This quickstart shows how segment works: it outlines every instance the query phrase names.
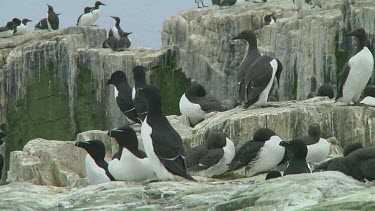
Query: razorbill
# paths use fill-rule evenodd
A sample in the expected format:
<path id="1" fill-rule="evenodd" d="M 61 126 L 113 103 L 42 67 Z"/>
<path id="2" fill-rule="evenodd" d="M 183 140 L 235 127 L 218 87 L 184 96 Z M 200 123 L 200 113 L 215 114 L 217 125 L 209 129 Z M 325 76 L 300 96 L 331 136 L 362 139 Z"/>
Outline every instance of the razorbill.
<path id="1" fill-rule="evenodd" d="M 364 148 L 362 147 L 364 146 L 360 143 L 353 143 L 348 145 L 344 148 L 343 155 L 344 157 L 348 155 L 356 150 Z M 338 159 L 341 157 L 335 158 L 333 158 L 322 163 L 315 167 L 314 168 L 313 172 L 318 172 L 325 171 L 327 170 L 329 165 L 331 164 L 333 160 Z"/>
<path id="2" fill-rule="evenodd" d="M 109 136 L 114 138 L 118 144 L 119 150 L 114 157 L 112 161 L 110 161 L 108 165 L 108 169 L 111 174 L 116 180 L 133 181 L 137 181 L 155 179 L 156 177 L 152 167 L 149 159 L 143 151 L 138 149 L 138 141 L 136 133 L 132 127 L 126 126 L 117 129 L 109 130 L 108 135 Z"/>
<path id="3" fill-rule="evenodd" d="M 75 25 L 80 26 L 91 26 L 94 22 L 93 23 L 94 16 L 92 12 L 92 8 L 90 7 L 85 7 L 84 9 L 84 13 L 79 16 L 77 20 L 77 24 Z"/>
<path id="4" fill-rule="evenodd" d="M 203 117 L 208 113 L 217 111 L 221 112 L 227 110 L 224 106 L 220 104 L 220 102 L 212 96 L 206 93 L 206 91 L 202 85 L 198 84 L 193 84 L 195 85 L 190 86 L 181 97 L 179 103 L 179 107 L 181 114 L 187 116 L 190 122 L 193 127 L 205 118 Z"/>
<path id="5" fill-rule="evenodd" d="M 122 113 L 129 119 L 136 123 L 141 123 L 141 121 L 138 117 L 133 103 L 132 96 L 132 90 L 128 83 L 127 78 L 125 73 L 121 71 L 117 71 L 112 74 L 110 79 L 107 81 L 107 85 L 111 84 L 115 86 L 115 95 L 116 101 Z"/>
<path id="6" fill-rule="evenodd" d="M 224 174 L 228 169 L 228 165 L 232 160 L 235 154 L 235 147 L 232 141 L 220 132 L 211 132 L 208 137 L 207 142 L 199 146 L 195 147 L 191 149 L 186 152 L 186 163 L 188 171 L 191 175 L 196 176 L 203 176 L 207 177 L 218 176 Z"/>
<path id="7" fill-rule="evenodd" d="M 288 166 L 284 170 L 284 176 L 292 174 L 311 173 L 311 171 L 307 163 L 306 158 L 308 150 L 306 144 L 300 139 L 294 139 L 296 140 L 288 141 L 284 141 L 280 142 L 280 146 L 284 147 L 291 151 L 292 153 L 293 154 Z"/>
<path id="8" fill-rule="evenodd" d="M 14 34 L 19 35 L 25 34 L 27 30 L 27 23 L 32 21 L 28 19 L 26 19 L 26 18 L 21 21 L 21 20 L 17 18 L 13 18 L 12 22 L 16 24 L 16 28 L 15 29 Z"/>
<path id="9" fill-rule="evenodd" d="M 268 171 L 277 166 L 282 160 L 285 153 L 285 148 L 280 146 L 281 138 L 276 135 L 275 132 L 270 129 L 266 128 L 260 128 L 254 133 L 253 140 L 247 142 L 237 151 L 235 156 L 231 162 L 229 166 L 229 170 L 236 171 L 234 172 L 243 175 L 252 176 L 256 174 Z"/>
<path id="10" fill-rule="evenodd" d="M 326 96 L 330 98 L 331 99 L 335 98 L 334 97 L 334 93 L 333 86 L 329 84 L 323 84 L 319 87 L 318 91 L 317 96 Z"/>
<path id="11" fill-rule="evenodd" d="M 355 150 L 346 156 L 341 158 L 334 159 L 330 164 L 327 169 L 329 171 L 339 171 L 360 181 L 367 181 L 365 180 L 371 181 L 375 180 L 375 146 Z"/>
<path id="12" fill-rule="evenodd" d="M 268 180 L 280 177 L 282 177 L 282 175 L 279 171 L 271 170 L 273 171 L 269 171 L 266 176 L 265 180 Z"/>
<path id="13" fill-rule="evenodd" d="M 136 66 L 133 68 L 133 72 L 134 86 L 132 92 L 132 99 L 138 116 L 141 120 L 142 121 L 144 120 L 147 114 L 147 101 L 144 96 L 140 95 L 137 94 L 137 90 L 140 88 L 144 88 L 147 85 L 146 80 L 146 74 L 147 68 L 143 66 L 139 65 L 140 66 Z"/>
<path id="14" fill-rule="evenodd" d="M 6 26 L 2 27 L 0 27 L 0 38 L 4 38 L 13 36 L 14 32 L 14 31 L 16 27 L 15 23 L 8 21 L 10 22 L 7 22 Z"/>
<path id="15" fill-rule="evenodd" d="M 309 135 L 296 138 L 301 140 L 307 145 L 308 151 L 306 159 L 308 163 L 312 162 L 314 163 L 319 162 L 327 158 L 329 154 L 331 146 L 331 144 L 327 140 L 322 137 L 322 133 L 320 127 L 320 125 L 316 123 L 314 123 L 309 125 L 308 134 Z"/>
<path id="16" fill-rule="evenodd" d="M 137 90 L 138 94 L 145 96 L 147 100 L 147 109 L 148 107 L 147 115 L 142 124 L 141 131 L 142 140 L 143 142 L 145 151 L 150 160 L 157 177 L 161 180 L 179 180 L 183 178 L 190 180 L 195 181 L 187 172 L 185 160 L 185 153 L 181 137 L 171 125 L 166 117 L 162 114 L 162 104 L 160 91 L 156 86 L 148 85 L 145 87 Z"/>
<path id="17" fill-rule="evenodd" d="M 99 140 L 89 140 L 91 141 L 77 142 L 76 142 L 75 146 L 85 149 L 88 154 L 86 156 L 85 163 L 86 171 L 88 178 L 90 184 L 93 185 L 107 182 L 111 181 L 115 181 L 114 177 L 112 176 L 108 170 L 108 163 L 104 160 L 105 156 L 105 146 L 103 142 Z"/>
<path id="18" fill-rule="evenodd" d="M 372 54 L 369 49 L 365 46 L 367 41 L 367 36 L 364 28 L 356 28 L 351 32 L 346 35 L 349 36 L 354 36 L 358 38 L 359 43 L 358 47 L 359 51 L 357 54 L 350 58 L 348 62 L 344 66 L 342 71 L 341 76 L 340 84 L 338 94 L 335 100 L 343 102 L 348 105 L 352 102 L 357 105 L 362 91 L 371 77 L 374 63 L 374 59 Z"/>
<path id="19" fill-rule="evenodd" d="M 375 86 L 373 85 L 367 85 L 364 90 L 363 94 L 362 99 L 360 102 L 360 104 L 368 105 L 371 106 L 375 106 Z"/>
<path id="20" fill-rule="evenodd" d="M 237 0 L 220 0 L 220 6 L 231 6 L 235 4 L 236 4 Z"/>
<path id="21" fill-rule="evenodd" d="M 208 7 L 204 5 L 204 0 L 195 0 L 195 4 L 196 2 L 198 6 L 198 8 L 201 8 L 199 4 L 200 2 L 202 5 L 202 7 Z"/>
<path id="22" fill-rule="evenodd" d="M 262 56 L 259 51 L 257 47 L 257 41 L 255 33 L 251 30 L 245 30 L 232 39 L 243 39 L 247 41 L 249 45 L 247 55 L 241 64 L 237 76 L 237 90 L 239 94 L 241 99 L 245 101 L 244 107 L 245 109 L 253 105 L 265 106 L 267 102 L 269 92 L 270 92 L 275 77 L 276 77 L 278 84 L 282 70 L 283 70 L 281 62 L 277 59 L 267 56 Z"/>
<path id="23" fill-rule="evenodd" d="M 35 30 L 43 30 L 48 29 L 48 27 L 47 18 L 44 18 L 40 20 L 35 26 Z"/>
<path id="24" fill-rule="evenodd" d="M 53 7 L 47 4 L 48 8 L 47 17 L 47 21 L 48 29 L 51 30 L 55 30 L 59 29 L 59 19 L 58 15 L 54 12 Z"/>
<path id="25" fill-rule="evenodd" d="M 276 23 L 274 16 L 273 18 L 273 13 L 269 14 L 265 14 L 263 18 L 264 22 L 264 25 L 272 25 Z"/>
<path id="26" fill-rule="evenodd" d="M 106 6 L 106 5 L 99 1 L 97 1 L 96 0 L 95 5 L 94 7 L 90 7 L 91 11 L 93 15 L 92 24 L 90 25 L 94 24 L 99 17 L 100 13 L 100 9 L 99 6 L 104 5 L 102 6 Z"/>

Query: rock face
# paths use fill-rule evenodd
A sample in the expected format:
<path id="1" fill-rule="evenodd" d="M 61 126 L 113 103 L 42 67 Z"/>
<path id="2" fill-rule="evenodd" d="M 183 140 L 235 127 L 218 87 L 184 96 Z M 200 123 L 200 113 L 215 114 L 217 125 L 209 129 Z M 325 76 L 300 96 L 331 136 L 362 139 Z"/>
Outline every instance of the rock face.
<path id="1" fill-rule="evenodd" d="M 345 36 L 348 31 L 360 26 L 364 27 L 369 36 L 369 46 L 371 50 L 375 47 L 374 38 L 375 27 L 373 23 L 375 16 L 375 1 L 369 0 L 356 1 L 350 5 L 348 0 L 336 0 L 324 1 L 322 9 L 310 9 L 310 5 L 305 4 L 303 12 L 303 18 L 299 19 L 291 1 L 276 0 L 263 4 L 242 3 L 229 7 L 212 7 L 205 9 L 187 11 L 171 18 L 164 22 L 162 37 L 164 46 L 176 45 L 178 50 L 177 63 L 189 77 L 204 85 L 211 93 L 228 106 L 235 104 L 237 96 L 235 90 L 237 69 L 244 56 L 246 46 L 245 42 L 234 42 L 229 40 L 245 29 L 256 30 L 261 53 L 276 57 L 282 62 L 284 70 L 281 76 L 279 89 L 273 94 L 281 100 L 306 99 L 307 94 L 312 91 L 316 91 L 324 83 L 329 83 L 337 85 L 339 74 L 343 65 L 354 52 L 355 42 Z M 273 13 L 277 19 L 276 24 L 263 27 L 263 16 L 267 13 Z"/>
<path id="2" fill-rule="evenodd" d="M 268 181 L 264 181 L 264 176 L 257 179 L 241 179 L 228 181 L 210 180 L 203 180 L 199 182 L 161 182 L 148 184 L 124 182 L 112 182 L 78 188 L 66 188 L 47 186 L 38 186 L 27 183 L 14 182 L 0 188 L 0 210 L 12 210 L 16 209 L 25 210 L 123 210 L 127 209 L 138 210 L 234 210 L 246 208 L 253 210 L 290 210 L 294 209 L 313 210 L 330 210 L 334 209 L 343 210 L 355 210 L 364 209 L 371 210 L 375 208 L 374 198 L 375 190 L 375 185 L 361 183 L 338 172 L 324 172 L 322 173 L 306 174 L 289 176 Z"/>

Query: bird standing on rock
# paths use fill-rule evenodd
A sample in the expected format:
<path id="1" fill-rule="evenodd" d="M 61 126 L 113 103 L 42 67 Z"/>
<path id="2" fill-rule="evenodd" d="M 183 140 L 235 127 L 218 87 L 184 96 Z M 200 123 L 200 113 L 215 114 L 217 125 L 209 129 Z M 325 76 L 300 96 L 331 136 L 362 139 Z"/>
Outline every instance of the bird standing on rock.
<path id="1" fill-rule="evenodd" d="M 94 22 L 93 23 L 94 17 L 94 16 L 92 12 L 92 8 L 88 7 L 85 7 L 84 9 L 84 13 L 80 15 L 77 21 L 77 26 L 91 26 Z"/>
<path id="2" fill-rule="evenodd" d="M 8 21 L 10 22 L 7 22 L 6 26 L 2 27 L 0 27 L 0 38 L 4 38 L 13 36 L 15 28 L 16 28 L 16 24 L 12 22 Z"/>
<path id="3" fill-rule="evenodd" d="M 47 17 L 47 21 L 48 29 L 51 30 L 55 30 L 59 29 L 59 18 L 58 16 L 54 11 L 53 7 L 47 4 L 48 8 L 48 13 L 47 11 L 48 16 Z"/>
<path id="4" fill-rule="evenodd" d="M 294 139 L 296 140 L 288 141 L 284 141 L 280 142 L 280 146 L 282 146 L 290 150 L 293 154 L 290 162 L 286 169 L 284 171 L 284 176 L 292 174 L 311 173 L 311 171 L 306 161 L 306 158 L 308 151 L 306 144 L 301 140 L 299 139 Z"/>
<path id="5" fill-rule="evenodd" d="M 27 23 L 32 21 L 28 19 L 26 19 L 26 18 L 21 21 L 20 19 L 16 18 L 15 18 L 11 21 L 15 23 L 16 23 L 16 28 L 14 34 L 17 35 L 21 35 L 26 33 L 27 29 Z"/>
<path id="6" fill-rule="evenodd" d="M 204 0 L 195 0 L 195 4 L 196 2 L 198 6 L 198 8 L 201 8 L 199 4 L 200 2 L 202 5 L 202 7 L 208 7 L 204 5 Z"/>

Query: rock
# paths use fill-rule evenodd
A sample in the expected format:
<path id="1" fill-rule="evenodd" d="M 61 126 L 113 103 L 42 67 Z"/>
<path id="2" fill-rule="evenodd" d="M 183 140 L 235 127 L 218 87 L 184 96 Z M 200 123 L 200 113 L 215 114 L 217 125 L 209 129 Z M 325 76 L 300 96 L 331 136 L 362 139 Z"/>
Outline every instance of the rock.
<path id="1" fill-rule="evenodd" d="M 70 188 L 34 185 L 27 183 L 13 182 L 0 188 L 0 210 L 11 210 L 15 209 L 26 210 L 119 210 L 131 209 L 136 210 L 218 210 L 231 210 L 247 208 L 253 210 L 285 210 L 300 209 L 327 210 L 338 209 L 343 210 L 350 209 L 373 208 L 375 204 L 373 199 L 375 191 L 375 185 L 361 183 L 339 172 L 320 172 L 322 173 L 294 175 L 267 181 L 261 180 L 254 180 L 250 178 L 227 181 L 220 181 L 211 179 L 198 182 L 160 182 L 147 184 L 131 182 L 113 182 L 76 188 Z"/>
<path id="2" fill-rule="evenodd" d="M 248 29 L 256 30 L 261 53 L 279 58 L 284 69 L 281 75 L 279 90 L 274 90 L 273 95 L 283 101 L 288 100 L 298 100 L 305 99 L 309 92 L 316 92 L 320 85 L 327 82 L 333 85 L 337 84 L 342 67 L 350 56 L 354 54 L 354 42 L 344 36 L 349 30 L 363 25 L 368 33 L 370 49 L 375 48 L 374 37 L 375 27 L 373 23 L 375 16 L 375 0 L 361 0 L 350 6 L 347 0 L 336 0 L 324 1 L 322 9 L 311 9 L 309 5 L 305 5 L 303 12 L 303 19 L 298 19 L 291 1 L 276 0 L 263 4 L 255 4 L 249 3 L 237 4 L 229 8 L 211 7 L 204 10 L 191 10 L 182 12 L 178 15 L 172 17 L 164 22 L 162 36 L 163 46 L 175 45 L 178 51 L 177 63 L 189 77 L 201 84 L 227 106 L 233 106 L 237 100 L 237 94 L 235 90 L 237 69 L 244 56 L 246 46 L 245 42 L 234 42 L 229 40 L 243 30 Z M 273 12 L 277 19 L 276 24 L 263 27 L 263 14 Z"/>

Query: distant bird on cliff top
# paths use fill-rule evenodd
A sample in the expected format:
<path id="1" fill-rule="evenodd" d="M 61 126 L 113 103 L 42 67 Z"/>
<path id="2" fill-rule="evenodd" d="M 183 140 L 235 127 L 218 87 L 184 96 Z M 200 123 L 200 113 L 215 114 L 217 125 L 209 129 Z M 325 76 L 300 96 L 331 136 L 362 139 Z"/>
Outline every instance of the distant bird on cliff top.
<path id="1" fill-rule="evenodd" d="M 2 27 L 0 27 L 0 38 L 4 38 L 13 36 L 15 28 L 16 28 L 16 24 L 12 22 L 8 21 L 10 22 L 7 22 L 6 26 Z"/>
<path id="2" fill-rule="evenodd" d="M 115 86 L 115 95 L 116 101 L 122 113 L 129 119 L 136 123 L 140 123 L 141 125 L 141 121 L 138 116 L 135 109 L 132 98 L 132 90 L 128 83 L 126 75 L 123 71 L 117 71 L 112 74 L 110 79 L 107 81 L 107 85 L 111 84 Z"/>
<path id="3" fill-rule="evenodd" d="M 358 102 L 362 91 L 365 87 L 369 80 L 373 72 L 374 60 L 373 56 L 369 49 L 365 46 L 367 41 L 367 36 L 364 28 L 356 28 L 351 32 L 346 35 L 349 36 L 355 36 L 359 42 L 358 47 L 359 51 L 357 54 L 350 58 L 348 62 L 344 66 L 341 75 L 340 84 L 337 97 L 334 100 L 339 101 L 346 103 L 348 105 L 354 102 L 355 106 L 360 104 Z"/>
<path id="4" fill-rule="evenodd" d="M 140 66 L 136 66 L 133 68 L 133 72 L 134 86 L 132 92 L 132 98 L 138 117 L 142 122 L 145 118 L 147 114 L 147 101 L 145 97 L 137 93 L 137 90 L 146 86 L 147 86 L 146 79 L 146 74 L 147 68 L 143 66 L 139 65 Z"/>
<path id="5" fill-rule="evenodd" d="M 318 91 L 317 96 L 326 96 L 330 98 L 331 99 L 335 98 L 334 97 L 334 93 L 333 86 L 329 84 L 323 84 L 319 87 Z"/>
<path id="6" fill-rule="evenodd" d="M 84 13 L 79 16 L 77 20 L 77 24 L 75 25 L 80 26 L 91 26 L 94 22 L 94 16 L 92 12 L 92 8 L 88 7 L 85 7 L 84 9 Z"/>
<path id="7" fill-rule="evenodd" d="M 207 138 L 207 142 L 199 146 L 195 147 L 191 149 L 186 152 L 186 163 L 188 170 L 191 175 L 202 176 L 208 177 L 219 176 L 225 173 L 228 169 L 228 165 L 232 160 L 235 155 L 235 147 L 232 141 L 220 132 L 211 132 Z"/>
<path id="8" fill-rule="evenodd" d="M 282 140 L 281 138 L 277 136 L 275 132 L 270 129 L 266 128 L 260 128 L 255 132 L 252 140 L 247 142 L 236 152 L 235 156 L 231 162 L 229 166 L 229 170 L 233 171 L 241 175 L 252 176 L 259 173 L 266 172 L 277 166 L 282 160 L 284 156 L 285 152 L 285 148 L 279 145 Z"/>
<path id="9" fill-rule="evenodd" d="M 99 1 L 97 1 L 96 0 L 95 5 L 94 7 L 88 7 L 90 8 L 93 15 L 92 24 L 94 24 L 99 17 L 100 13 L 100 9 L 99 6 L 104 5 L 102 6 L 106 6 L 106 5 Z"/>
<path id="10" fill-rule="evenodd" d="M 54 11 L 53 7 L 47 4 L 48 7 L 47 18 L 48 29 L 51 30 L 55 30 L 59 29 L 59 18 L 58 16 Z"/>
<path id="11" fill-rule="evenodd" d="M 306 144 L 301 140 L 299 139 L 294 139 L 296 140 L 288 141 L 284 141 L 280 142 L 280 146 L 282 146 L 286 148 L 292 152 L 292 154 L 293 154 L 288 166 L 287 167 L 284 171 L 284 176 L 292 174 L 311 173 L 311 171 L 306 161 L 306 158 L 308 151 Z"/>
<path id="12" fill-rule="evenodd" d="M 86 155 L 85 162 L 86 171 L 88 178 L 90 184 L 93 185 L 107 182 L 111 181 L 115 181 L 114 177 L 111 175 L 108 169 L 108 163 L 104 160 L 105 156 L 105 146 L 103 142 L 99 140 L 91 140 L 89 141 L 77 142 L 76 141 L 75 146 L 85 149 L 88 154 Z"/>
<path id="13" fill-rule="evenodd" d="M 171 125 L 168 120 L 164 115 L 162 111 L 162 103 L 160 91 L 156 86 L 148 85 L 145 87 L 137 90 L 138 94 L 143 95 L 147 100 L 147 106 L 148 110 L 146 119 L 142 122 L 141 133 L 145 151 L 150 160 L 157 177 L 161 180 L 180 180 L 184 178 L 192 181 L 196 180 L 187 173 L 185 158 L 185 151 L 183 145 L 181 136 L 177 132 Z"/>
<path id="14" fill-rule="evenodd" d="M 264 25 L 272 25 L 276 23 L 275 19 L 273 15 L 273 13 L 269 14 L 265 14 L 263 18 L 264 22 Z"/>
<path id="15" fill-rule="evenodd" d="M 152 167 L 149 159 L 143 151 L 138 149 L 138 141 L 136 133 L 133 128 L 126 126 L 122 127 L 108 131 L 108 136 L 113 137 L 117 142 L 119 147 L 119 151 L 115 155 L 112 161 L 110 161 L 108 165 L 108 169 L 111 174 L 117 180 L 133 181 L 137 181 L 155 179 L 156 177 Z"/>
<path id="16" fill-rule="evenodd" d="M 359 103 L 370 106 L 375 106 L 375 86 L 373 85 L 367 85 L 364 90 L 361 102 Z"/>
<path id="17" fill-rule="evenodd" d="M 125 32 L 121 29 L 120 24 L 120 19 L 119 17 L 111 16 L 116 22 L 115 26 L 111 28 L 113 32 L 114 37 L 116 37 L 119 41 L 119 45 L 124 45 L 121 47 L 129 48 L 131 44 L 131 40 L 128 36 L 133 33 L 131 32 Z"/>
<path id="18" fill-rule="evenodd" d="M 275 76 L 279 86 L 280 76 L 283 69 L 281 62 L 277 59 L 267 56 L 262 56 L 259 51 L 257 47 L 257 39 L 255 33 L 251 30 L 245 30 L 233 38 L 233 40 L 239 39 L 243 39 L 247 41 L 249 45 L 248 52 L 245 58 L 240 65 L 239 70 L 237 76 L 238 85 L 237 86 L 237 90 L 240 95 L 241 99 L 245 100 L 244 108 L 246 109 L 252 105 L 265 106 L 267 102 L 269 93 L 271 89 Z"/>
<path id="19" fill-rule="evenodd" d="M 201 8 L 199 4 L 200 2 L 202 5 L 202 7 L 208 7 L 204 5 L 204 0 L 195 0 L 195 4 L 196 2 L 198 6 L 198 8 Z"/>
<path id="20" fill-rule="evenodd" d="M 195 84 L 190 86 L 181 97 L 179 102 L 179 106 L 181 114 L 187 116 L 191 125 L 194 126 L 204 119 L 204 116 L 208 113 L 217 111 L 220 112 L 227 110 L 217 99 L 207 93 L 203 86 L 199 84 Z"/>
<path id="21" fill-rule="evenodd" d="M 14 34 L 19 35 L 25 34 L 27 30 L 27 24 L 28 22 L 32 22 L 31 20 L 27 19 L 26 18 L 21 21 L 21 20 L 17 18 L 13 18 L 12 22 L 16 24 L 16 28 Z"/>
<path id="22" fill-rule="evenodd" d="M 231 6 L 235 4 L 236 4 L 237 0 L 220 0 L 220 6 Z"/>

